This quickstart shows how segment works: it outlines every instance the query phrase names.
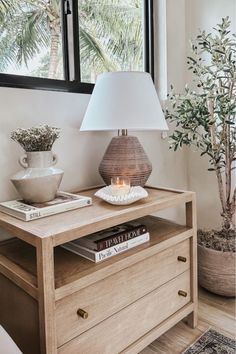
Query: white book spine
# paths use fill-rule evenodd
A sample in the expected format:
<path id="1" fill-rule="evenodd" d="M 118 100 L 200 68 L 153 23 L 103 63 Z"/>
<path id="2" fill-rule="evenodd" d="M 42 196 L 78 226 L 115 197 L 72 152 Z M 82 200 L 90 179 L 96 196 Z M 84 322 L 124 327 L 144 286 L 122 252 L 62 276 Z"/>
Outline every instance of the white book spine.
<path id="1" fill-rule="evenodd" d="M 56 205 L 52 207 L 48 207 L 40 209 L 38 208 L 37 210 L 28 212 L 26 214 L 26 221 L 28 221 L 33 220 L 52 215 L 68 211 L 76 209 L 81 207 L 86 206 L 93 203 L 88 203 L 88 199 L 82 199 L 84 200 L 79 200 L 72 203 L 65 205 L 67 204 Z"/>
<path id="2" fill-rule="evenodd" d="M 18 211 L 8 208 L 5 207 L 0 205 L 0 212 L 3 212 L 7 214 L 17 218 L 24 221 L 28 221 L 26 219 L 25 213 Z"/>
<path id="3" fill-rule="evenodd" d="M 146 233 L 141 235 L 135 238 L 119 244 L 115 246 L 109 248 L 98 252 L 90 250 L 85 247 L 75 244 L 73 244 L 73 241 L 69 243 L 62 245 L 62 247 L 74 253 L 82 256 L 96 263 L 100 262 L 114 256 L 124 252 L 130 249 L 149 241 L 150 237 L 149 233 L 148 232 Z"/>

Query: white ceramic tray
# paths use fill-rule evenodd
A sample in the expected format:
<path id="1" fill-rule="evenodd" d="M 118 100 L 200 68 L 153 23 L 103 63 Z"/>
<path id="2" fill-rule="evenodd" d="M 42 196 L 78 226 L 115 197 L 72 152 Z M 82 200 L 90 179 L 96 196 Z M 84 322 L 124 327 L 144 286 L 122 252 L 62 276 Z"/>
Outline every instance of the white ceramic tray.
<path id="1" fill-rule="evenodd" d="M 143 188 L 139 186 L 132 187 L 130 188 L 130 192 L 128 194 L 124 195 L 117 196 L 112 194 L 111 186 L 107 186 L 95 192 L 95 196 L 96 196 L 111 204 L 116 205 L 128 205 L 133 203 L 139 200 L 147 197 L 148 195 L 147 191 Z"/>

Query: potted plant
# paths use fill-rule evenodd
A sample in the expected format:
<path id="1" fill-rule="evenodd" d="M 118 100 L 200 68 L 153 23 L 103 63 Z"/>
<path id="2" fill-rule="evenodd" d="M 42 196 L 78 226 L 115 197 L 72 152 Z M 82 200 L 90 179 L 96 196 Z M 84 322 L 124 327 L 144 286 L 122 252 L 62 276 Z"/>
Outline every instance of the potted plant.
<path id="1" fill-rule="evenodd" d="M 236 35 L 230 32 L 230 21 L 227 16 L 216 27 L 213 34 L 201 31 L 192 45 L 192 56 L 188 57 L 188 69 L 193 72 L 195 90 L 191 90 L 187 85 L 183 94 L 175 94 L 172 87 L 169 95 L 170 103 L 170 108 L 165 111 L 167 119 L 175 123 L 176 127 L 171 137 L 171 146 L 175 151 L 184 145 L 194 146 L 200 150 L 201 156 L 208 155 L 209 161 L 209 171 L 216 174 L 221 205 L 222 230 L 198 231 L 199 279 L 201 285 L 211 291 L 220 295 L 235 296 L 235 229 L 234 220 L 236 196 L 236 190 L 233 186 L 233 171 L 235 167 L 236 153 L 236 133 L 235 128 L 236 106 Z"/>
<path id="2" fill-rule="evenodd" d="M 54 143 L 59 136 L 60 129 L 46 125 L 39 126 L 26 129 L 19 128 L 11 133 L 11 139 L 17 142 L 22 146 L 26 153 L 19 160 L 20 165 L 26 170 L 19 172 L 10 179 L 21 196 L 26 202 L 33 203 L 43 203 L 54 199 L 64 173 L 61 169 L 52 167 L 57 163 L 57 157 L 51 150 Z"/>

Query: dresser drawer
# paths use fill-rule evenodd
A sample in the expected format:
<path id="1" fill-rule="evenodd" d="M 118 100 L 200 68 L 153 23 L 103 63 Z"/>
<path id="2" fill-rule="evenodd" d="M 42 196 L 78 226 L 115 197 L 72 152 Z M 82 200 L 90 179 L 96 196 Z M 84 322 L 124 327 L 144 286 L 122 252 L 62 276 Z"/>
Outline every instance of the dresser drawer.
<path id="1" fill-rule="evenodd" d="M 57 342 L 59 347 L 65 343 L 132 303 L 187 270 L 190 266 L 189 239 L 188 239 L 138 263 L 79 291 L 57 302 L 56 309 Z M 88 313 L 88 319 L 81 318 L 77 313 L 80 308 Z M 179 255 L 184 259 L 178 260 Z"/>
<path id="2" fill-rule="evenodd" d="M 190 301 L 190 272 L 189 270 L 135 302 L 79 336 L 73 340 L 67 343 L 58 349 L 58 354 L 76 354 L 80 353 L 87 354 L 118 354 L 145 334 L 181 308 Z M 183 291 L 182 295 L 179 294 L 179 291 Z"/>

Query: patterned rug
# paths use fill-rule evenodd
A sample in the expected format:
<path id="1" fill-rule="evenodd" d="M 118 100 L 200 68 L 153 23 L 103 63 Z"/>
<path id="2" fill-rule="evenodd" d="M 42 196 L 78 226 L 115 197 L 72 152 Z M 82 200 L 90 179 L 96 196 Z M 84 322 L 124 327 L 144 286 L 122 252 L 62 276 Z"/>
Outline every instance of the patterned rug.
<path id="1" fill-rule="evenodd" d="M 235 354 L 236 352 L 236 341 L 233 340 L 219 333 L 214 330 L 210 329 L 205 333 L 190 347 L 182 354 Z"/>

